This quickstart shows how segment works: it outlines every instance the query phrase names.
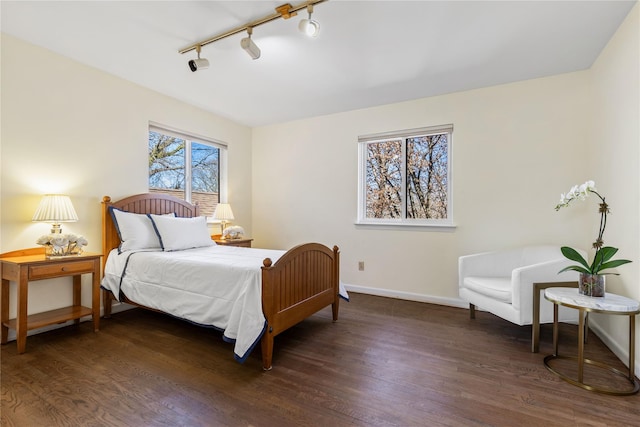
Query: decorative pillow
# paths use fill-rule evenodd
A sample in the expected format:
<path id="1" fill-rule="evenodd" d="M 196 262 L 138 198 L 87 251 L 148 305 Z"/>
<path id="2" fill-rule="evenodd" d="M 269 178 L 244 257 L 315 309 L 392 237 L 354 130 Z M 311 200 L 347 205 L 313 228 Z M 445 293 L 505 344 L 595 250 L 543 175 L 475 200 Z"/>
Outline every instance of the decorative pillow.
<path id="1" fill-rule="evenodd" d="M 167 217 L 155 215 L 149 215 L 158 234 L 160 240 L 160 244 L 164 251 L 174 251 L 215 245 L 211 238 L 206 222 L 206 217 L 203 216 L 190 218 L 174 217 Z"/>
<path id="2" fill-rule="evenodd" d="M 161 249 L 160 241 L 151 220 L 147 214 L 137 214 L 124 211 L 111 207 L 109 208 L 118 233 L 121 243 L 118 249 L 120 253 L 133 250 L 148 249 Z M 169 213 L 166 217 L 175 217 L 175 213 Z"/>

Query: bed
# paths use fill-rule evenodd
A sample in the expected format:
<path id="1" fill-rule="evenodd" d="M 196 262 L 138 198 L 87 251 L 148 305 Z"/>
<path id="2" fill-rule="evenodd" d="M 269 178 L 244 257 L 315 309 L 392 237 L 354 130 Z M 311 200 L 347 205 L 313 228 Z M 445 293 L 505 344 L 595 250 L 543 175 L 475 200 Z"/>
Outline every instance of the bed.
<path id="1" fill-rule="evenodd" d="M 188 254 L 193 250 L 194 257 L 215 265 L 202 267 L 212 269 L 210 273 L 202 273 L 226 286 L 233 269 L 243 271 L 247 291 L 237 291 L 244 299 L 236 303 L 234 308 L 230 309 L 240 320 L 236 319 L 229 323 L 253 323 L 251 341 L 256 333 L 254 318 L 263 318 L 259 333 L 246 352 L 247 338 L 242 339 L 242 327 L 224 340 L 234 342 L 243 341 L 245 348 L 239 353 L 234 349 L 236 359 L 242 363 L 256 344 L 260 341 L 263 368 L 268 371 L 272 366 L 274 337 L 327 306 L 332 305 L 333 321 L 337 321 L 340 297 L 346 294 L 339 281 L 339 248 L 335 246 L 331 249 L 319 243 L 301 244 L 287 251 L 275 251 L 216 245 L 195 249 L 169 251 L 157 250 L 120 250 L 126 242 L 121 242 L 119 230 L 114 220 L 114 211 L 120 215 L 142 218 L 146 216 L 133 214 L 150 214 L 156 232 L 162 242 L 159 227 L 167 222 L 173 222 L 198 220 L 199 207 L 169 195 L 157 193 L 143 193 L 112 202 L 109 196 L 104 196 L 102 204 L 103 276 L 103 297 L 104 317 L 110 317 L 113 301 L 119 301 L 186 319 L 198 324 L 224 329 L 218 326 L 195 320 L 188 315 L 183 316 L 165 308 L 161 291 L 142 297 L 137 283 L 147 283 L 150 279 L 142 278 L 146 271 L 160 270 L 166 265 L 161 275 L 168 276 L 179 274 L 176 269 L 179 264 L 176 258 L 189 258 Z M 134 274 L 134 266 L 144 262 L 154 268 L 141 268 L 141 273 Z M 247 307 L 257 305 L 259 313 L 246 313 Z M 169 288 L 169 299 L 173 300 L 178 290 Z M 228 266 L 222 266 L 220 259 L 230 260 Z M 187 289 L 183 294 L 188 296 L 194 293 Z M 262 255 L 269 255 L 259 260 L 255 258 Z M 177 219 L 164 219 L 174 215 Z M 186 285 L 184 278 L 180 286 Z M 244 312 L 238 313 L 238 306 Z M 117 221 L 122 229 L 121 220 Z"/>

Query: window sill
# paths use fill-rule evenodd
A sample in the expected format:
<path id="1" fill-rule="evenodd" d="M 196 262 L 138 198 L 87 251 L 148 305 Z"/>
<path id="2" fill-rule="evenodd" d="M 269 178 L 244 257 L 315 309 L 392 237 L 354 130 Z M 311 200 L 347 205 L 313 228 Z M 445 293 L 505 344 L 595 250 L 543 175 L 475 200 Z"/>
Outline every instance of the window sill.
<path id="1" fill-rule="evenodd" d="M 367 229 L 388 230 L 401 229 L 419 231 L 448 232 L 454 232 L 458 225 L 453 224 L 421 224 L 399 223 L 368 222 L 356 222 L 355 224 L 356 228 Z"/>

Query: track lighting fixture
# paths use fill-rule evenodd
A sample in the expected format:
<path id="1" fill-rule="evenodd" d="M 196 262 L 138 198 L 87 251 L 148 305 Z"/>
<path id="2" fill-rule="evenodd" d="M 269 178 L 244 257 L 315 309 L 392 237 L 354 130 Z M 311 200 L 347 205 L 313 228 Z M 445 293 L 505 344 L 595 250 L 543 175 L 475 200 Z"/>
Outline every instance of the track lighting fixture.
<path id="1" fill-rule="evenodd" d="M 308 19 L 302 19 L 299 24 L 299 30 L 305 34 L 310 37 L 315 37 L 318 35 L 320 27 L 318 22 L 311 19 L 313 11 L 313 5 L 308 3 L 307 7 L 308 15 Z"/>
<path id="2" fill-rule="evenodd" d="M 252 32 L 252 27 L 247 27 L 247 34 L 249 35 L 241 40 L 241 46 L 249 55 L 253 60 L 258 59 L 260 56 L 261 52 L 257 45 L 253 41 L 251 38 Z"/>
<path id="3" fill-rule="evenodd" d="M 190 60 L 188 63 L 190 69 L 193 73 L 199 69 L 205 69 L 209 68 L 209 62 L 207 59 L 203 58 L 201 60 L 200 56 L 201 46 L 199 45 L 195 47 L 197 54 L 198 58 L 194 60 Z"/>
<path id="4" fill-rule="evenodd" d="M 287 3 L 275 8 L 276 13 L 264 17 L 249 23 L 219 34 L 208 39 L 202 40 L 178 51 L 182 54 L 194 50 L 198 53 L 198 59 L 189 61 L 189 67 L 194 72 L 199 69 L 204 69 L 209 67 L 209 60 L 200 57 L 200 51 L 201 47 L 228 37 L 246 31 L 249 36 L 241 40 L 241 47 L 250 55 L 252 59 L 258 59 L 261 53 L 258 47 L 251 38 L 253 28 L 271 21 L 282 18 L 286 20 L 297 15 L 298 11 L 305 9 L 308 11 L 308 19 L 303 19 L 299 24 L 299 30 L 311 37 L 316 37 L 319 31 L 319 25 L 317 21 L 311 19 L 314 5 L 321 3 L 328 0 L 310 0 L 296 6 Z"/>

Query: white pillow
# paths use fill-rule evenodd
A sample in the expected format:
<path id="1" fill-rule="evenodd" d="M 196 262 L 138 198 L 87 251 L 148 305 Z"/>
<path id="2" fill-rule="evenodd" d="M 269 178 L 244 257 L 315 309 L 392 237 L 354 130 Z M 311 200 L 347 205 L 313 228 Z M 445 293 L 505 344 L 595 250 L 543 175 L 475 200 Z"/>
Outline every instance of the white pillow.
<path id="1" fill-rule="evenodd" d="M 119 253 L 133 250 L 150 249 L 161 249 L 160 241 L 151 220 L 147 214 L 137 214 L 124 211 L 111 207 L 110 211 L 116 227 L 121 243 L 119 247 Z M 175 213 L 169 213 L 168 217 L 175 217 Z"/>
<path id="2" fill-rule="evenodd" d="M 149 215 L 152 221 L 160 239 L 160 244 L 165 251 L 174 251 L 215 245 L 209 234 L 209 231 L 206 224 L 206 217 L 202 216 L 190 218 L 174 217 L 169 217 L 154 215 Z"/>

